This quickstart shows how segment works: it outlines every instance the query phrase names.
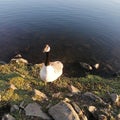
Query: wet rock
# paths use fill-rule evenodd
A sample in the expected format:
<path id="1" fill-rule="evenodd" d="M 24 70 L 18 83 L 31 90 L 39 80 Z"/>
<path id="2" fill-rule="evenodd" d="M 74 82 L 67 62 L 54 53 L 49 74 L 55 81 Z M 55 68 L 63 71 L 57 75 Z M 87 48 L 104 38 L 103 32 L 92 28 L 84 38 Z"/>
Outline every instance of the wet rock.
<path id="1" fill-rule="evenodd" d="M 12 105 L 10 111 L 10 112 L 14 112 L 19 111 L 19 109 L 18 105 Z"/>
<path id="2" fill-rule="evenodd" d="M 39 117 L 44 120 L 51 120 L 51 118 L 45 113 L 41 110 L 41 106 L 40 106 L 36 103 L 32 103 L 28 104 L 25 108 L 25 110 L 26 116 L 30 116 Z"/>
<path id="3" fill-rule="evenodd" d="M 77 94 L 80 93 L 80 90 L 72 85 L 68 85 L 68 87 L 69 91 L 73 94 Z"/>
<path id="4" fill-rule="evenodd" d="M 86 100 L 86 101 L 99 103 L 103 105 L 107 105 L 107 103 L 106 103 L 98 96 L 90 92 L 87 92 L 83 94 L 82 97 L 82 98 Z"/>
<path id="5" fill-rule="evenodd" d="M 98 63 L 94 65 L 94 68 L 97 69 L 100 67 L 100 64 Z"/>
<path id="6" fill-rule="evenodd" d="M 50 108 L 49 111 L 48 111 L 51 116 L 56 120 L 80 120 L 78 115 L 70 104 L 63 101 L 59 103 Z"/>
<path id="7" fill-rule="evenodd" d="M 23 57 L 19 54 L 17 55 L 12 59 L 11 60 L 10 62 L 21 64 L 20 63 L 28 64 L 28 61 L 26 59 L 22 58 Z"/>
<path id="8" fill-rule="evenodd" d="M 3 65 L 8 64 L 6 62 L 2 61 L 0 61 L 0 65 Z"/>
<path id="9" fill-rule="evenodd" d="M 89 64 L 82 62 L 80 62 L 81 67 L 82 67 L 87 70 L 92 70 L 93 69 L 92 66 L 89 65 Z"/>
<path id="10" fill-rule="evenodd" d="M 31 98 L 34 100 L 38 100 L 36 99 L 40 100 L 38 99 L 47 100 L 48 100 L 48 97 L 42 92 L 36 89 L 34 89 L 34 93 L 35 95 Z"/>
<path id="11" fill-rule="evenodd" d="M 16 120 L 13 116 L 9 114 L 5 114 L 2 118 L 2 120 Z"/>

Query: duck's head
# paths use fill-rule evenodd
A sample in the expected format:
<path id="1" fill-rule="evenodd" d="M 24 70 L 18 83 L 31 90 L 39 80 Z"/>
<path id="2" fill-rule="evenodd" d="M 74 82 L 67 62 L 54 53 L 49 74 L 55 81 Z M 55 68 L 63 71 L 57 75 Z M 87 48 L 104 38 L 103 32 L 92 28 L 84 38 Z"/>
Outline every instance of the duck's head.
<path id="1" fill-rule="evenodd" d="M 50 46 L 47 44 L 46 44 L 43 50 L 44 53 L 49 52 L 50 52 Z"/>

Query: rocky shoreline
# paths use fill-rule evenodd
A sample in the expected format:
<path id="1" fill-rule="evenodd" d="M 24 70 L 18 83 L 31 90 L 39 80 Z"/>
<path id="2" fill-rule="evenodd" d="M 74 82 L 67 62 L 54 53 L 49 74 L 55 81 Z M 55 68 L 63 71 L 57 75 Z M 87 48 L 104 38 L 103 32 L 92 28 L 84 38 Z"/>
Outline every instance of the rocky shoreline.
<path id="1" fill-rule="evenodd" d="M 39 75 L 39 71 L 41 67 L 41 64 L 32 65 L 28 63 L 28 61 L 19 56 L 10 61 L 7 65 L 6 63 L 0 65 L 0 116 L 2 120 L 120 120 L 120 88 L 119 86 L 120 80 L 119 76 L 113 79 L 105 79 L 98 76 L 92 75 L 87 75 L 86 77 L 74 78 L 70 78 L 63 76 L 58 80 L 52 83 L 46 84 L 40 80 Z M 87 68 L 91 68 L 91 67 L 87 65 Z M 84 63 L 79 63 L 82 64 Z"/>

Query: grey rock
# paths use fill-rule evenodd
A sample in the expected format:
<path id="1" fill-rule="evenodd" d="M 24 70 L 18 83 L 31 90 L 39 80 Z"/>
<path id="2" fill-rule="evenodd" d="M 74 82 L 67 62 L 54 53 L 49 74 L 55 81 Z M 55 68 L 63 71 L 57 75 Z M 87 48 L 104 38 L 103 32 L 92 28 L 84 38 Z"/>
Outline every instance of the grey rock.
<path id="1" fill-rule="evenodd" d="M 7 64 L 5 61 L 0 61 L 0 65 L 4 65 Z"/>
<path id="2" fill-rule="evenodd" d="M 117 103 L 119 100 L 119 96 L 115 93 L 114 93 L 110 94 L 110 95 L 112 102 Z"/>
<path id="3" fill-rule="evenodd" d="M 41 110 L 41 106 L 39 104 L 35 103 L 32 103 L 28 104 L 25 108 L 25 110 L 26 116 L 30 116 L 39 117 L 43 119 L 44 120 L 51 120 L 51 118 L 45 113 Z"/>
<path id="4" fill-rule="evenodd" d="M 82 97 L 82 98 L 87 100 L 88 101 L 95 102 L 99 103 L 103 105 L 107 105 L 107 103 L 106 103 L 98 96 L 90 92 L 87 92 L 83 94 Z"/>
<path id="5" fill-rule="evenodd" d="M 50 115 L 55 119 L 53 120 L 80 120 L 78 115 L 75 111 L 74 109 L 70 104 L 63 101 L 59 103 L 49 109 L 49 111 L 48 111 Z"/>
<path id="6" fill-rule="evenodd" d="M 72 102 L 72 105 L 75 110 L 78 114 L 80 118 L 80 120 L 88 120 L 87 117 L 86 115 L 85 117 L 85 115 L 78 105 L 74 102 Z"/>
<path id="7" fill-rule="evenodd" d="M 18 105 L 12 105 L 10 111 L 10 112 L 14 112 L 19 111 L 19 109 Z"/>
<path id="8" fill-rule="evenodd" d="M 2 118 L 2 120 L 16 120 L 13 116 L 9 114 L 5 114 Z"/>

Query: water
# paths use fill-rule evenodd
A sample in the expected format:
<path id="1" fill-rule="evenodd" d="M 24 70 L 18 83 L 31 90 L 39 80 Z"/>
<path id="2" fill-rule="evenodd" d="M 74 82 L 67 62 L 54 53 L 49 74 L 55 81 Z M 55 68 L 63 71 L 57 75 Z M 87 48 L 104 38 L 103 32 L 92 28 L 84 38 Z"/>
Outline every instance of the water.
<path id="1" fill-rule="evenodd" d="M 34 63 L 38 63 L 42 62 L 44 58 L 42 52 L 43 47 L 46 43 L 50 44 L 52 48 L 51 57 L 52 60 L 60 60 L 66 64 L 71 63 L 79 63 L 80 61 L 92 64 L 98 63 L 106 65 L 112 67 L 113 71 L 118 71 L 120 68 L 120 0 L 43 0 L 19 0 L 21 1 L 15 0 L 1 0 L 0 3 L 0 60 L 8 62 L 15 54 L 21 53 L 24 58 L 28 59 L 28 61 Z M 74 68 L 74 64 L 71 64 L 70 68 Z"/>

